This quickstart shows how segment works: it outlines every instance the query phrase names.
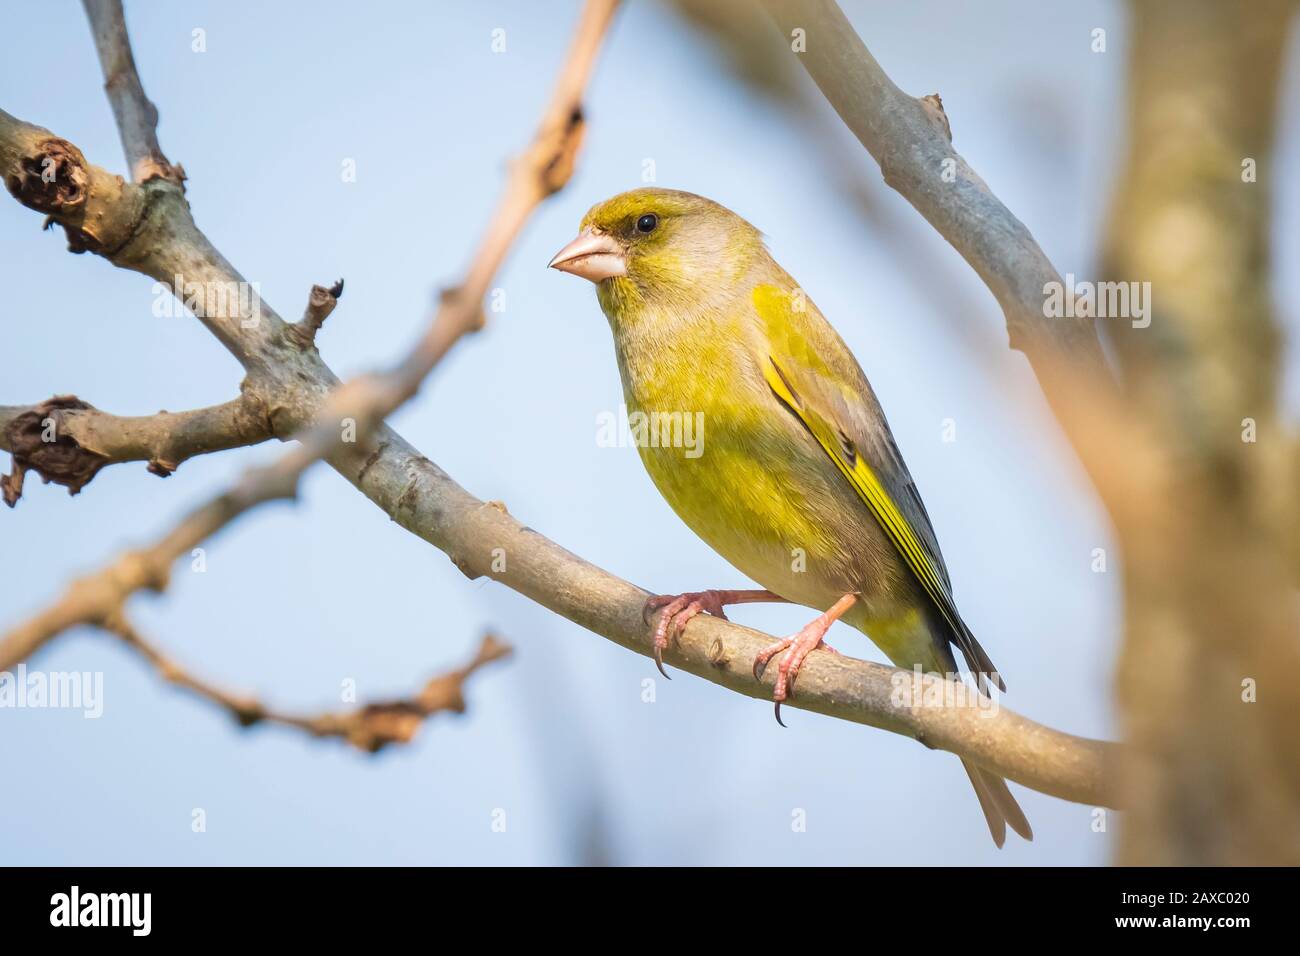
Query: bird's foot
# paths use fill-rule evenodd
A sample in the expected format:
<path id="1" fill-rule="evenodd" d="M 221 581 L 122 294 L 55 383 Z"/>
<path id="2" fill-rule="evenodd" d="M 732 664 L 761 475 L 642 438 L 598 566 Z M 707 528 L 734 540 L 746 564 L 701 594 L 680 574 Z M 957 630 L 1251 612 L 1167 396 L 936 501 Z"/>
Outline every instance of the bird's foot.
<path id="1" fill-rule="evenodd" d="M 837 650 L 824 642 L 823 636 L 827 627 L 818 627 L 818 622 L 814 621 L 792 637 L 780 640 L 767 647 L 756 656 L 753 667 L 754 677 L 760 680 L 770 660 L 777 655 L 786 652 L 779 663 L 773 695 L 776 720 L 784 727 L 780 714 L 781 703 L 794 696 L 794 682 L 805 659 L 812 650 L 821 649 L 837 655 Z"/>
<path id="2" fill-rule="evenodd" d="M 660 610 L 654 633 L 654 659 L 659 670 L 666 678 L 671 679 L 664 668 L 662 657 L 671 640 L 677 637 L 691 619 L 703 612 L 727 620 L 724 605 L 769 601 L 781 603 L 784 599 L 767 590 L 710 590 L 698 592 L 686 592 L 681 594 L 652 596 L 646 601 L 642 616 L 648 620 L 651 614 Z"/>
<path id="3" fill-rule="evenodd" d="M 841 598 L 831 609 L 819 616 L 791 637 L 780 640 L 765 648 L 756 656 L 753 666 L 753 672 L 756 680 L 760 680 L 769 662 L 778 654 L 783 654 L 779 663 L 773 694 L 775 716 L 778 723 L 785 726 L 781 718 L 781 703 L 794 696 L 794 684 L 802 664 L 811 651 L 819 649 L 835 654 L 840 653 L 824 642 L 824 636 L 834 622 L 840 618 L 856 600 L 856 594 L 849 594 Z"/>

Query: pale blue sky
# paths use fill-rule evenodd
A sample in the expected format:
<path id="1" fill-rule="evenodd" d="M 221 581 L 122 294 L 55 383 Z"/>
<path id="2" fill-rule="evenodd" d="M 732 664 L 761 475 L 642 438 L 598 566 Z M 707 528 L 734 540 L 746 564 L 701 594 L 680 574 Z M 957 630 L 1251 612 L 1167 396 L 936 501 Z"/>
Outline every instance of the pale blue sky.
<path id="1" fill-rule="evenodd" d="M 1091 810 L 1015 788 L 1038 836 L 995 851 L 957 761 L 895 736 L 795 711 L 781 731 L 769 707 L 681 673 L 642 702 L 653 665 L 489 582 L 467 582 L 442 554 L 402 531 L 330 470 L 313 471 L 297 507 L 268 506 L 210 543 L 206 574 L 179 567 L 169 595 L 132 605 L 144 630 L 201 673 L 295 710 L 334 706 L 347 677 L 369 698 L 403 692 L 466 657 L 489 625 L 517 645 L 517 656 L 473 679 L 466 718 L 435 718 L 412 745 L 371 757 L 275 728 L 240 732 L 226 715 L 167 686 L 111 641 L 84 630 L 56 642 L 33 666 L 104 672 L 104 714 L 0 710 L 0 861 L 8 863 L 570 863 L 596 858 L 628 863 L 1100 863 L 1111 837 L 1093 832 Z M 1114 735 L 1109 683 L 1118 639 L 1117 566 L 1093 573 L 1092 549 L 1112 547 L 1111 531 L 1017 354 L 1004 350 L 1000 314 L 969 268 L 894 194 L 824 106 L 805 124 L 737 83 L 712 50 L 660 4 L 633 0 L 621 14 L 590 89 L 588 137 L 574 181 L 530 223 L 499 279 L 508 306 L 483 334 L 461 346 L 394 424 L 479 497 L 504 500 L 519 519 L 609 570 L 657 592 L 746 584 L 673 516 L 630 449 L 597 447 L 596 418 L 622 401 L 607 328 L 589 285 L 543 268 L 593 202 L 640 184 L 644 158 L 654 159 L 658 184 L 703 193 L 739 211 L 768 234 L 773 252 L 836 324 L 870 375 L 929 507 L 966 617 L 1009 680 L 1008 706 L 1070 733 Z M 312 283 L 345 276 L 348 290 L 320 340 L 324 356 L 344 376 L 395 357 L 425 321 L 433 291 L 458 275 L 496 199 L 506 158 L 531 136 L 576 15 L 576 3 L 138 3 L 127 8 L 142 79 L 160 109 L 162 147 L 187 173 L 197 222 L 282 315 L 296 316 Z M 1126 23 L 1119 2 L 845 4 L 874 54 L 904 90 L 942 93 L 962 154 L 1033 231 L 1060 270 L 1089 275 L 1119 142 Z M 0 405 L 70 392 L 123 415 L 200 406 L 234 397 L 240 369 L 193 318 L 154 318 L 149 280 L 63 250 L 62 235 L 8 199 L 0 205 L 0 262 L 5 263 Z M 69 577 L 152 535 L 277 446 L 196 458 L 164 482 L 135 465 L 108 468 L 77 498 L 33 480 L 16 511 L 0 513 L 0 627 L 43 605 Z M 93 161 L 121 172 L 124 163 L 79 3 L 31 4 L 0 36 L 0 107 L 75 141 Z M 1297 189 L 1281 181 L 1278 261 L 1297 261 Z M 864 170 L 879 216 L 870 226 L 843 197 L 840 168 Z M 777 634 L 803 623 L 806 610 L 753 605 L 733 616 Z M 840 627 L 832 643 L 852 654 L 881 659 L 864 637 Z M 1108 30 L 1108 52 L 1090 52 L 1092 28 Z M 507 52 L 491 53 L 490 32 L 506 29 Z M 206 810 L 207 833 L 191 833 L 192 809 Z M 194 28 L 206 29 L 207 52 L 191 52 Z M 357 182 L 340 181 L 345 158 L 356 159 Z M 1292 121 L 1284 159 L 1300 163 Z M 956 420 L 957 442 L 940 441 L 945 418 Z M 807 832 L 791 832 L 794 810 L 807 811 Z M 1294 275 L 1280 298 L 1297 301 Z"/>

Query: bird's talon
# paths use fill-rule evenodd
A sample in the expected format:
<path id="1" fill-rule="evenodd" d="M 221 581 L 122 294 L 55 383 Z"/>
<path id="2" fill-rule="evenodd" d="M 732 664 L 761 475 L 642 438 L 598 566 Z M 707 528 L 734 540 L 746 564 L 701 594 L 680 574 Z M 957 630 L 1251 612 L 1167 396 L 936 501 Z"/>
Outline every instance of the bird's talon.
<path id="1" fill-rule="evenodd" d="M 781 703 L 794 698 L 796 692 L 794 686 L 801 668 L 807 657 L 814 650 L 822 649 L 835 653 L 834 649 L 825 644 L 822 639 L 831 622 L 852 604 L 851 596 L 847 596 L 832 609 L 838 612 L 832 618 L 828 612 L 793 636 L 776 642 L 763 649 L 755 658 L 752 670 L 756 680 L 761 680 L 766 667 L 772 658 L 781 655 L 778 672 L 773 691 L 776 719 L 781 726 L 786 727 L 780 716 Z"/>
<path id="2" fill-rule="evenodd" d="M 704 591 L 700 592 L 689 592 L 677 595 L 654 595 L 647 598 L 642 609 L 643 621 L 648 625 L 654 622 L 654 659 L 657 667 L 664 677 L 671 680 L 662 662 L 663 651 L 671 642 L 680 638 L 689 622 L 700 614 L 705 612 L 727 621 L 723 603 L 726 599 L 740 603 L 754 598 L 754 593 L 758 594 L 760 600 L 780 600 L 767 592 Z M 659 613 L 657 623 L 653 618 Z"/>
<path id="3" fill-rule="evenodd" d="M 774 715 L 778 724 L 784 728 L 787 727 L 781 719 L 781 700 L 774 701 Z"/>
<path id="4" fill-rule="evenodd" d="M 668 680 L 672 679 L 665 669 L 662 658 L 662 648 L 656 645 L 653 656 L 657 667 L 660 673 Z"/>

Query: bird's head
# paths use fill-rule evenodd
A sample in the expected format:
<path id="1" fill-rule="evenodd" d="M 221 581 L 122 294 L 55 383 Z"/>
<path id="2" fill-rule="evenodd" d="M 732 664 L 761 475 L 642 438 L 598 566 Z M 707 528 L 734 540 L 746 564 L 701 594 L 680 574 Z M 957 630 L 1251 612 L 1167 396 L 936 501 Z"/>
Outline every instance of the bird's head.
<path id="1" fill-rule="evenodd" d="M 685 298 L 698 302 L 701 297 L 712 298 L 736 286 L 763 247 L 761 234 L 743 218 L 711 200 L 686 192 L 655 188 L 644 188 L 622 193 L 594 206 L 582 220 L 579 235 L 551 260 L 550 267 L 588 279 L 597 285 L 603 306 L 610 302 L 649 302 Z"/>

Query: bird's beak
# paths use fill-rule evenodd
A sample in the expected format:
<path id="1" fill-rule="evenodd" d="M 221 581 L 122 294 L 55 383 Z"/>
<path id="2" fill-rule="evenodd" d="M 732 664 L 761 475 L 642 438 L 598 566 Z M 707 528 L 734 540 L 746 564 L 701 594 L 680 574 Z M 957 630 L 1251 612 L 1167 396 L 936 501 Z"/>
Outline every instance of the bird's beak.
<path id="1" fill-rule="evenodd" d="M 612 238 L 589 227 L 581 232 L 576 238 L 557 253 L 547 266 L 585 278 L 597 284 L 603 279 L 628 275 L 623 248 Z"/>

